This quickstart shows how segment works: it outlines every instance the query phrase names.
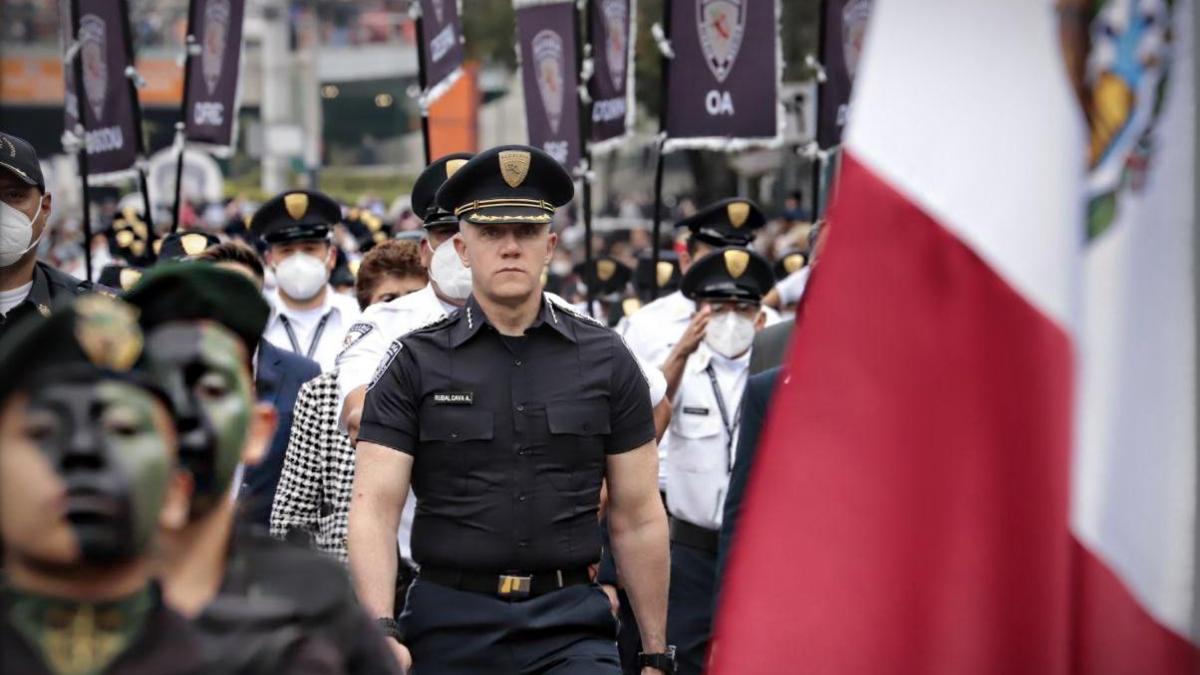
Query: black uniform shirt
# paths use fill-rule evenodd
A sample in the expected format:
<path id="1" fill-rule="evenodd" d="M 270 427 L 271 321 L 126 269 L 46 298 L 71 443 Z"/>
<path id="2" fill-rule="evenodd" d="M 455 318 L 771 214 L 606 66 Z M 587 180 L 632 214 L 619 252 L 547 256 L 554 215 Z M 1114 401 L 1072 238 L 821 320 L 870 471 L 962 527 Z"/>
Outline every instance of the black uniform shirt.
<path id="1" fill-rule="evenodd" d="M 80 280 L 41 261 L 36 261 L 32 277 L 32 285 L 26 299 L 5 314 L 0 314 L 0 338 L 5 334 L 6 329 L 16 324 L 25 316 L 39 314 L 46 316 L 54 309 L 68 303 L 76 297 L 96 289 L 93 284 Z"/>
<path id="2" fill-rule="evenodd" d="M 619 335 L 591 320 L 543 300 L 539 316 L 523 337 L 504 337 L 491 326 L 472 295 L 461 311 L 397 340 L 367 394 L 358 438 L 414 455 L 412 486 L 418 498 L 412 536 L 412 555 L 418 564 L 486 572 L 533 572 L 580 567 L 600 559 L 600 537 L 597 512 L 606 455 L 631 451 L 655 438 L 647 380 Z"/>

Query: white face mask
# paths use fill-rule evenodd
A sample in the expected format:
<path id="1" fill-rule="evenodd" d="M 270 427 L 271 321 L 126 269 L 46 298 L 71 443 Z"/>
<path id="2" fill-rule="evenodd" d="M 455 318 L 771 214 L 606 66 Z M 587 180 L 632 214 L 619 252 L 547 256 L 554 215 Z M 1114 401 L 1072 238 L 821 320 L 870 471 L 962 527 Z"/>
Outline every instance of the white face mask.
<path id="1" fill-rule="evenodd" d="M 295 253 L 275 266 L 275 278 L 279 289 L 290 298 L 301 301 L 308 300 L 316 296 L 327 283 L 329 274 L 323 260 L 314 256 L 304 253 Z"/>
<path id="2" fill-rule="evenodd" d="M 445 241 L 435 249 L 430 264 L 429 275 L 440 293 L 451 300 L 465 300 L 472 291 L 472 279 L 470 269 L 465 266 L 454 247 L 453 237 Z"/>
<path id="3" fill-rule="evenodd" d="M 754 321 L 732 311 L 729 311 L 718 315 L 708 322 L 704 340 L 710 349 L 728 358 L 735 358 L 745 353 L 751 346 L 755 333 Z"/>
<path id="4" fill-rule="evenodd" d="M 27 253 L 38 245 L 41 237 L 33 238 L 33 225 L 40 214 L 43 200 L 39 199 L 38 208 L 31 220 L 23 212 L 4 202 L 0 202 L 0 267 L 7 267 L 16 263 Z"/>

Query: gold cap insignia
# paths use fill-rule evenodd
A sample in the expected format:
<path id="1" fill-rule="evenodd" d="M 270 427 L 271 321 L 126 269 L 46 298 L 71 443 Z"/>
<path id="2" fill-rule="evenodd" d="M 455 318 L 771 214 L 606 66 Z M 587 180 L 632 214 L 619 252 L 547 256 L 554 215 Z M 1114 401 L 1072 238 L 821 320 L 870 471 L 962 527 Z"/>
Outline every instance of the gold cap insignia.
<path id="1" fill-rule="evenodd" d="M 294 220 L 298 220 L 304 216 L 308 209 L 309 199 L 307 194 L 303 193 L 292 193 L 284 196 L 284 203 L 286 211 Z"/>
<path id="2" fill-rule="evenodd" d="M 447 178 L 453 176 L 462 166 L 466 164 L 468 160 L 464 159 L 453 159 L 446 162 L 445 169 Z"/>
<path id="3" fill-rule="evenodd" d="M 597 277 L 600 281 L 605 282 L 612 278 L 616 271 L 616 265 L 615 261 L 605 259 L 597 261 L 596 265 Z"/>
<path id="4" fill-rule="evenodd" d="M 160 254 L 163 241 L 162 239 L 158 239 L 153 242 L 152 247 L 154 252 L 156 256 Z"/>
<path id="5" fill-rule="evenodd" d="M 347 220 L 352 221 L 358 220 L 360 216 L 360 209 L 356 207 L 349 208 L 347 215 Z"/>
<path id="6" fill-rule="evenodd" d="M 118 246 L 122 248 L 127 248 L 135 240 L 135 234 L 131 231 L 126 229 L 117 232 L 115 236 L 115 240 Z"/>
<path id="7" fill-rule="evenodd" d="M 629 316 L 633 314 L 641 308 L 641 303 L 639 299 L 635 297 L 630 297 L 622 301 L 622 309 L 625 316 Z"/>
<path id="8" fill-rule="evenodd" d="M 202 253 L 206 248 L 208 244 L 207 237 L 201 234 L 195 233 L 190 233 L 180 236 L 180 244 L 186 255 L 192 256 Z"/>
<path id="9" fill-rule="evenodd" d="M 748 202 L 734 202 L 727 205 L 727 213 L 729 221 L 734 228 L 740 228 L 748 218 L 750 206 Z"/>
<path id="10" fill-rule="evenodd" d="M 122 268 L 119 273 L 119 283 L 122 290 L 128 290 L 139 281 L 143 273 L 139 270 L 130 268 Z"/>
<path id="11" fill-rule="evenodd" d="M 74 309 L 76 314 L 75 327 L 75 338 L 88 360 L 95 366 L 116 371 L 126 371 L 135 363 L 142 352 L 143 344 L 143 334 L 138 326 L 136 309 L 116 299 L 101 295 L 86 295 L 75 302 Z"/>
<path id="12" fill-rule="evenodd" d="M 378 244 L 380 244 L 387 241 L 387 233 L 380 231 L 374 233 L 373 237 L 373 241 Z"/>
<path id="13" fill-rule="evenodd" d="M 515 188 L 522 184 L 528 173 L 531 160 L 531 153 L 524 151 L 501 151 L 498 157 L 503 179 L 510 187 Z"/>
<path id="14" fill-rule="evenodd" d="M 663 287 L 669 282 L 674 272 L 674 267 L 671 262 L 663 261 L 658 261 L 656 268 L 656 281 L 658 287 Z"/>
<path id="15" fill-rule="evenodd" d="M 130 249 L 131 253 L 136 257 L 142 256 L 145 251 L 145 242 L 141 240 L 136 240 L 131 244 Z"/>
<path id="16" fill-rule="evenodd" d="M 147 227 L 145 223 L 139 220 L 131 222 L 131 228 L 138 238 L 143 239 L 148 239 L 149 235 Z"/>
<path id="17" fill-rule="evenodd" d="M 370 232 L 378 232 L 382 226 L 382 220 L 374 216 L 364 217 L 363 221 Z"/>
<path id="18" fill-rule="evenodd" d="M 805 263 L 805 255 L 798 253 L 786 256 L 783 262 L 783 268 L 789 275 L 797 271 L 803 267 Z"/>
<path id="19" fill-rule="evenodd" d="M 745 273 L 751 256 L 747 250 L 726 250 L 723 255 L 726 268 L 733 279 L 737 279 Z"/>
<path id="20" fill-rule="evenodd" d="M 361 260 L 353 260 L 348 262 L 348 267 L 352 275 L 357 278 L 361 263 Z"/>

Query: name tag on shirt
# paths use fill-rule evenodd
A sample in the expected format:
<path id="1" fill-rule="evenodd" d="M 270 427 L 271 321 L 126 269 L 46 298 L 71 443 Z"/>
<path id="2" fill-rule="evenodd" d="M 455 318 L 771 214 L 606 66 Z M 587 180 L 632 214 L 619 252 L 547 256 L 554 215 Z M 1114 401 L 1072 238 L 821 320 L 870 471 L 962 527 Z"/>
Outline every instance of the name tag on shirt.
<path id="1" fill-rule="evenodd" d="M 681 410 L 684 414 L 701 415 L 710 415 L 710 409 L 705 407 L 685 407 Z"/>
<path id="2" fill-rule="evenodd" d="M 473 405 L 473 392 L 442 392 L 432 394 L 434 405 L 457 405 L 468 406 Z"/>

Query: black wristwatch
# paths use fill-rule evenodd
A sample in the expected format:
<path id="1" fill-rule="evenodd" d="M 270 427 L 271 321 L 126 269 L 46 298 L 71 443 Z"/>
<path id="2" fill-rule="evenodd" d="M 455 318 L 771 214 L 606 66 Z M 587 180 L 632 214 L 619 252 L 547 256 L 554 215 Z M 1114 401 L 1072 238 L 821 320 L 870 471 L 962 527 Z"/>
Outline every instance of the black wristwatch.
<path id="1" fill-rule="evenodd" d="M 648 667 L 654 668 L 667 675 L 674 675 L 676 672 L 676 647 L 670 644 L 663 653 L 645 653 L 643 652 L 638 654 L 638 668 L 644 668 Z"/>
<path id="2" fill-rule="evenodd" d="M 385 635 L 393 639 L 403 645 L 405 636 L 400 624 L 393 618 L 389 617 L 380 617 L 375 620 Z"/>

